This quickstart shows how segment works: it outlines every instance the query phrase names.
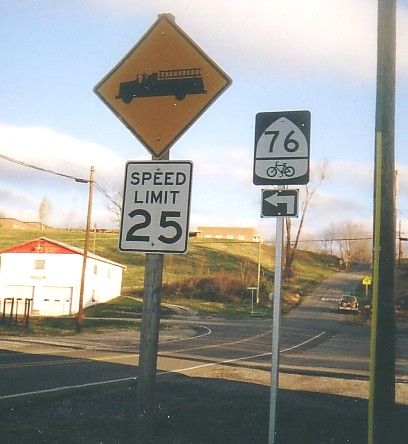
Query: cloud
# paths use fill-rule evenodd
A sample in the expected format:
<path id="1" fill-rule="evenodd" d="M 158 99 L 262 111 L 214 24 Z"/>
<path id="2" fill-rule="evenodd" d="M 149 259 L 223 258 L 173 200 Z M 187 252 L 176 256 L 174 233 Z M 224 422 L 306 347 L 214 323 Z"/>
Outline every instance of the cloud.
<path id="1" fill-rule="evenodd" d="M 0 153 L 12 159 L 34 165 L 44 169 L 49 169 L 64 174 L 82 178 L 88 178 L 90 167 L 95 165 L 96 173 L 105 180 L 113 179 L 119 168 L 123 169 L 124 161 L 109 150 L 95 144 L 72 137 L 44 127 L 23 127 L 0 125 Z M 31 179 L 34 175 L 22 166 L 10 163 L 3 159 L 0 163 L 0 171 L 3 177 L 18 174 L 18 180 L 25 180 L 29 175 Z M 44 177 L 44 173 L 39 173 Z"/>
<path id="2" fill-rule="evenodd" d="M 238 184 L 247 184 L 252 182 L 252 173 L 253 151 L 244 148 L 228 147 L 213 147 L 209 149 L 198 150 L 194 155 L 194 178 L 204 182 L 218 180 L 231 182 L 232 181 Z"/>
<path id="3" fill-rule="evenodd" d="M 11 190 L 0 185 L 0 211 L 4 206 L 8 206 L 17 207 L 31 205 L 32 203 L 31 199 L 24 193 L 17 191 Z"/>
<path id="4" fill-rule="evenodd" d="M 176 22 L 200 45 L 216 59 L 228 60 L 228 64 L 239 64 L 240 68 L 249 67 L 252 71 L 265 72 L 265 69 L 297 75 L 327 71 L 359 81 L 375 81 L 377 10 L 377 3 L 369 0 L 287 0 L 283 2 L 276 0 L 237 0 L 232 3 L 228 0 L 220 0 L 215 3 L 204 0 L 155 0 L 148 2 L 129 0 L 89 0 L 93 7 L 117 13 L 151 16 L 153 21 L 157 17 L 157 13 L 169 11 L 176 17 Z M 408 6 L 399 4 L 398 13 L 397 47 L 399 68 L 406 76 L 408 73 Z"/>
<path id="5" fill-rule="evenodd" d="M 45 127 L 21 127 L 0 125 L 0 154 L 9 158 L 47 170 L 78 178 L 88 179 L 91 165 L 95 166 L 95 178 L 97 183 L 109 193 L 116 183 L 122 183 L 125 161 L 104 147 L 66 135 Z M 37 220 L 39 203 L 44 196 L 49 197 L 53 208 L 48 223 L 55 226 L 74 226 L 83 225 L 86 217 L 86 208 L 88 187 L 67 178 L 28 167 L 0 158 L 0 196 L 2 196 L 0 209 L 9 217 L 14 217 L 24 220 Z M 106 200 L 100 193 L 95 193 L 94 208 L 94 220 L 100 226 L 111 225 L 109 214 L 105 208 Z"/>
<path id="6" fill-rule="evenodd" d="M 349 186 L 351 185 L 355 188 L 362 189 L 366 191 L 372 190 L 373 186 L 373 165 L 369 162 L 361 163 L 345 159 L 331 159 L 328 169 L 328 182 L 334 182 Z"/>

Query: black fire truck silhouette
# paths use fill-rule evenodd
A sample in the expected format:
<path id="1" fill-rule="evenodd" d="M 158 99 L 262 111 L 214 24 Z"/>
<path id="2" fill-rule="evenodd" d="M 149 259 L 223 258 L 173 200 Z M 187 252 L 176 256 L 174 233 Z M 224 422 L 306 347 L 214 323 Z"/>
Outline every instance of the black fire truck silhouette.
<path id="1" fill-rule="evenodd" d="M 165 70 L 152 73 L 148 75 L 144 74 L 137 76 L 135 80 L 120 83 L 118 96 L 115 98 L 123 100 L 124 103 L 130 103 L 134 97 L 144 97 L 173 96 L 178 100 L 183 100 L 187 95 L 198 94 L 202 94 L 206 93 L 201 72 L 201 68 L 189 68 L 185 69 Z"/>

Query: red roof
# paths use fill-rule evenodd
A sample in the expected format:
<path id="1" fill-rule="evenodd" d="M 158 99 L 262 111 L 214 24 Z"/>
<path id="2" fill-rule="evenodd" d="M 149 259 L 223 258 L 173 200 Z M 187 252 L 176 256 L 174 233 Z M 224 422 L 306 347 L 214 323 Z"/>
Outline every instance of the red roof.
<path id="1" fill-rule="evenodd" d="M 10 247 L 4 250 L 0 251 L 0 253 L 30 253 L 59 254 L 77 254 L 82 255 L 84 254 L 84 250 L 55 240 L 44 237 L 39 238 L 16 246 Z M 126 266 L 89 252 L 88 251 L 87 257 L 91 258 L 124 268 L 126 268 Z"/>
<path id="2" fill-rule="evenodd" d="M 14 246 L 2 251 L 2 253 L 36 253 L 59 254 L 76 254 L 78 253 L 64 246 L 59 243 L 56 243 L 45 238 L 40 238 L 25 243 L 20 245 Z"/>

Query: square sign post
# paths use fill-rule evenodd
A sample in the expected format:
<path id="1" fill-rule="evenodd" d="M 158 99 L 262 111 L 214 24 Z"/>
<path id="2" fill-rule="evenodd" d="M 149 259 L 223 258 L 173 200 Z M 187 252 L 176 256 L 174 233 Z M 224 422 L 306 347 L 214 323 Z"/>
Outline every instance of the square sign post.
<path id="1" fill-rule="evenodd" d="M 311 117 L 309 111 L 281 111 L 279 112 L 264 112 L 256 114 L 253 177 L 253 184 L 258 185 L 278 185 L 278 190 L 262 190 L 262 200 L 261 217 L 277 217 L 276 226 L 275 272 L 274 286 L 271 367 L 270 407 L 269 424 L 269 444 L 273 444 L 275 440 L 276 412 L 279 369 L 279 348 L 282 272 L 283 239 L 284 217 L 297 217 L 298 201 L 298 190 L 285 190 L 285 185 L 303 185 L 309 182 L 310 123 Z"/>

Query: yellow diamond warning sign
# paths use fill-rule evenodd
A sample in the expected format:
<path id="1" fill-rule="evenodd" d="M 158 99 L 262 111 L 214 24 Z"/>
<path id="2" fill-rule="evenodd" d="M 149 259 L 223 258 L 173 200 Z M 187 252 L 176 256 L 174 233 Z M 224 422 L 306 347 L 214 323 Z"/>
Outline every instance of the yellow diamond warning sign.
<path id="1" fill-rule="evenodd" d="M 136 45 L 95 87 L 94 91 L 102 100 L 140 140 L 155 157 L 160 158 L 170 147 L 215 100 L 231 83 L 231 79 L 177 26 L 171 14 L 161 14 L 158 19 Z"/>

